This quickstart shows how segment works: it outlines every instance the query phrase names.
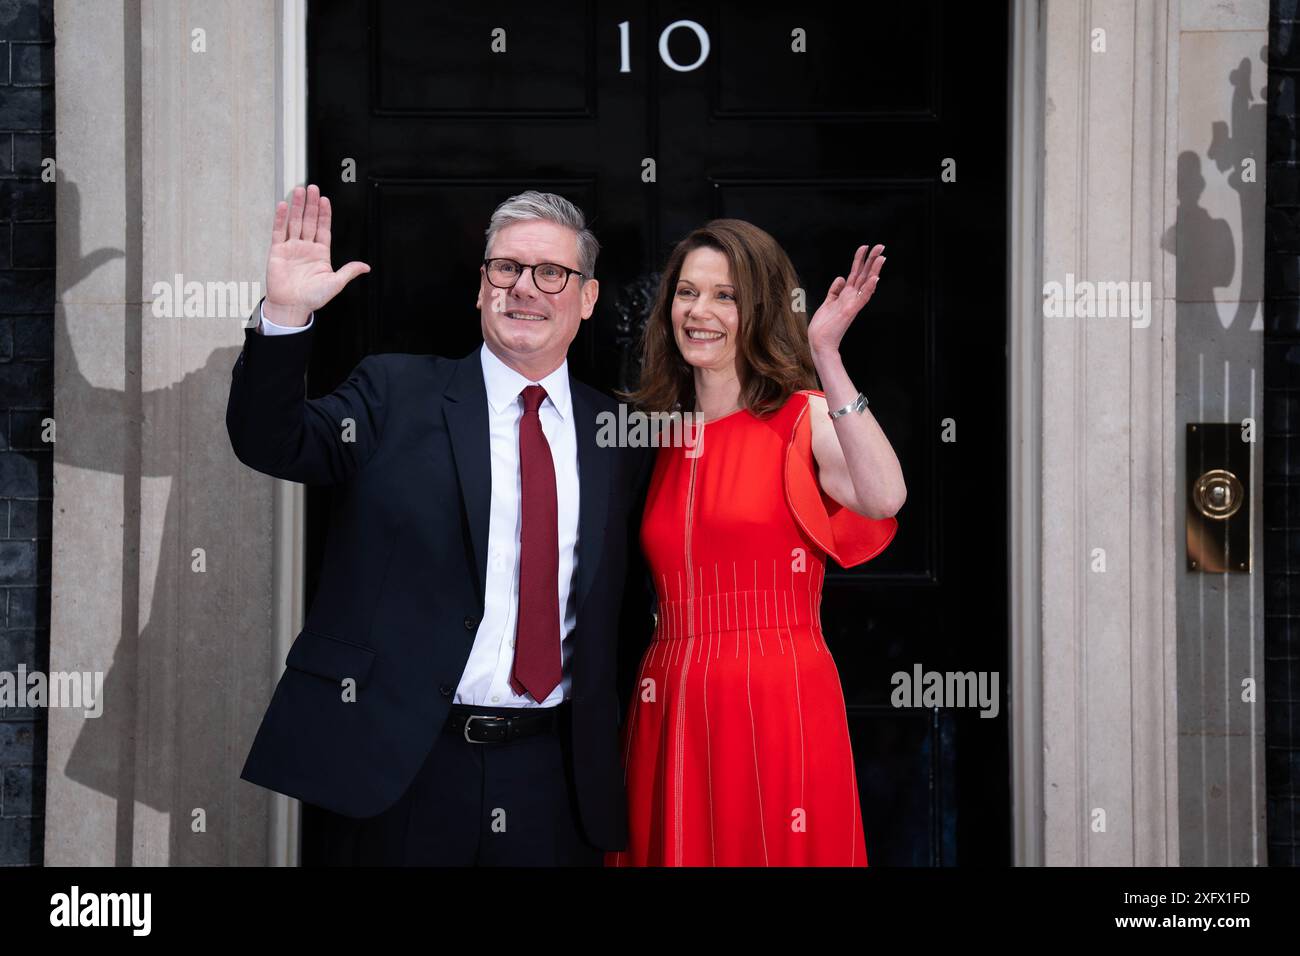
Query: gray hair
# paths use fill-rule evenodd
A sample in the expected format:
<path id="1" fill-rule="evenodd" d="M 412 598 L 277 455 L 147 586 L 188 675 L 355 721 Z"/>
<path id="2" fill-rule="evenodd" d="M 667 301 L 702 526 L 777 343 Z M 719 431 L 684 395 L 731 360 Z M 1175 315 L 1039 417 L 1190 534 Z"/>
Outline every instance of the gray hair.
<path id="1" fill-rule="evenodd" d="M 487 230 L 484 257 L 488 257 L 494 240 L 501 229 L 514 223 L 541 220 L 555 223 L 577 232 L 578 268 L 587 277 L 593 277 L 600 246 L 594 234 L 587 228 L 584 214 L 576 205 L 556 194 L 529 190 L 506 199 L 493 211 Z"/>

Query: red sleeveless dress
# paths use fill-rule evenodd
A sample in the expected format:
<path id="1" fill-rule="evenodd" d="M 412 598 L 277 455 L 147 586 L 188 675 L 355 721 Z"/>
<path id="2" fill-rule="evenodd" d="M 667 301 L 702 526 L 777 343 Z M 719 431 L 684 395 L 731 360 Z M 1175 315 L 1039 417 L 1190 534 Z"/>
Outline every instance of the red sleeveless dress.
<path id="1" fill-rule="evenodd" d="M 820 491 L 812 449 L 808 397 L 822 392 L 799 391 L 767 419 L 742 409 L 702 426 L 694 448 L 670 447 L 659 450 L 641 526 L 641 541 L 659 594 L 657 631 L 642 657 L 634 696 L 622 733 L 629 812 L 628 849 L 605 854 L 607 866 L 866 866 L 867 858 L 842 688 L 821 630 L 819 612 L 826 554 L 846 568 L 873 558 L 889 544 L 897 529 L 896 518 L 869 519 L 842 507 Z"/>

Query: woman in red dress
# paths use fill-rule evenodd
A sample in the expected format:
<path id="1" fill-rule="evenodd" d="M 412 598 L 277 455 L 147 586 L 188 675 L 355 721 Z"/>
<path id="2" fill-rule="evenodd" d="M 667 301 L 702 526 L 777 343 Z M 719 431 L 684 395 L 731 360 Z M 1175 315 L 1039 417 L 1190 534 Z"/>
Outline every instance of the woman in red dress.
<path id="1" fill-rule="evenodd" d="M 866 866 L 867 856 L 842 689 L 819 622 L 825 556 L 848 568 L 880 554 L 894 536 L 905 488 L 897 457 L 839 360 L 839 341 L 880 280 L 883 246 L 858 248 L 848 278 L 838 277 L 808 325 L 792 305 L 803 292 L 789 258 L 770 235 L 745 221 L 725 219 L 711 222 L 682 241 L 671 256 L 647 327 L 641 384 L 631 398 L 645 411 L 683 410 L 696 425 L 676 447 L 660 447 L 648 494 L 640 536 L 658 595 L 656 634 L 641 660 L 633 699 L 622 731 L 629 806 L 629 845 L 605 858 L 609 866 L 813 865 Z"/>

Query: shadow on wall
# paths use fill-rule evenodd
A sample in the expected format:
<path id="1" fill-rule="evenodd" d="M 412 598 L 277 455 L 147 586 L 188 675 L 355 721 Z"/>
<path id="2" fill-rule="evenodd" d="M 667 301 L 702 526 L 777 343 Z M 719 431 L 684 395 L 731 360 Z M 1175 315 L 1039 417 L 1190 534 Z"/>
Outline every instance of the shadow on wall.
<path id="1" fill-rule="evenodd" d="M 235 781 L 226 780 L 218 800 L 211 786 L 232 758 L 229 754 L 185 754 L 187 731 L 214 720 L 228 720 L 230 689 L 239 687 L 233 640 L 212 648 L 210 634 L 168 633 L 157 622 L 176 620 L 176 608 L 194 608 L 193 594 L 175 594 L 175 576 L 163 574 L 144 593 L 152 593 L 152 606 L 141 614 L 140 508 L 143 479 L 174 477 L 171 469 L 145 470 L 160 463 L 139 453 L 138 435 L 162 424 L 177 425 L 176 408 L 212 425 L 197 441 L 225 443 L 224 414 L 230 378 L 240 347 L 216 348 L 201 367 L 166 388 L 142 390 L 139 370 L 128 367 L 138 360 L 142 338 L 140 307 L 130 304 L 124 309 L 121 347 L 128 364 L 125 391 L 96 387 L 82 373 L 68 331 L 63 295 L 107 261 L 126 257 L 122 249 L 81 250 L 79 190 L 75 182 L 59 181 L 60 266 L 54 326 L 56 381 L 61 407 L 75 410 L 76 422 L 60 423 L 61 438 L 55 447 L 55 463 L 122 477 L 122 501 L 105 503 L 103 518 L 115 525 L 119 507 L 124 515 L 119 562 L 103 573 L 120 578 L 122 614 L 119 622 L 103 621 L 102 626 L 120 635 L 102 687 L 103 712 L 99 718 L 82 719 L 64 771 L 67 778 L 116 800 L 116 865 L 132 865 L 136 806 L 144 806 L 170 819 L 168 860 L 174 864 L 206 862 L 184 838 L 191 835 L 190 817 L 196 807 L 235 806 L 227 793 Z M 168 486 L 158 566 L 172 560 L 191 566 L 190 542 L 181 541 L 181 496 Z M 153 706 L 177 719 L 156 739 L 142 738 L 137 749 L 137 733 L 152 733 L 166 726 L 142 710 Z M 233 734 L 188 736 L 196 741 L 233 738 Z M 164 463 L 186 462 L 193 454 L 179 451 Z M 89 670 L 78 660 L 65 661 L 69 669 Z M 194 532 L 194 515 L 189 516 L 187 528 Z M 56 489 L 54 507 L 62 510 Z M 137 416 L 140 434 L 130 420 Z"/>
<path id="2" fill-rule="evenodd" d="M 1178 218 L 1162 238 L 1161 249 L 1176 256 L 1177 388 L 1176 460 L 1181 475 L 1187 442 L 1181 422 L 1239 422 L 1258 415 L 1262 384 L 1263 294 L 1267 89 L 1252 94 L 1253 57 L 1244 57 L 1226 74 L 1232 97 L 1228 122 L 1218 121 L 1188 131 L 1199 149 L 1180 152 L 1177 165 Z M 1178 573 L 1177 683 L 1178 695 L 1179 862 L 1184 866 L 1251 866 L 1262 834 L 1254 783 L 1246 764 L 1253 764 L 1253 722 L 1232 690 L 1242 674 L 1252 673 L 1252 646 L 1246 628 L 1256 578 L 1250 575 Z M 1181 507 L 1186 507 L 1186 489 L 1177 490 Z M 1210 209 L 1201 204 L 1210 185 Z M 1252 460 L 1258 463 L 1259 445 L 1251 449 Z M 1261 481 L 1257 463 L 1253 470 L 1257 486 Z M 1174 557 L 1183 561 L 1181 545 Z M 1259 55 L 1267 63 L 1266 46 Z"/>
<path id="3" fill-rule="evenodd" d="M 1200 154 L 1186 150 L 1178 156 L 1177 173 L 1178 210 L 1175 223 L 1165 233 L 1161 241 L 1162 250 L 1177 257 L 1180 236 L 1186 246 L 1176 268 L 1176 294 L 1179 302 L 1218 303 L 1217 289 L 1227 289 L 1233 281 L 1237 259 L 1233 230 L 1227 220 L 1214 218 L 1198 203 L 1206 187 Z M 1237 197 L 1240 211 L 1242 277 L 1261 274 L 1264 252 L 1264 207 L 1261 194 L 1251 193 L 1263 183 L 1242 181 L 1244 159 L 1253 159 L 1256 176 L 1263 176 L 1264 160 L 1250 140 L 1255 131 L 1266 129 L 1266 89 L 1260 89 L 1260 101 L 1253 101 L 1251 90 L 1252 60 L 1244 57 L 1228 77 L 1232 88 L 1231 126 L 1221 121 L 1214 121 L 1205 155 L 1224 176 Z M 1235 311 L 1229 316 L 1219 312 L 1219 320 L 1224 329 L 1261 331 L 1260 303 L 1243 288 L 1238 292 Z M 1267 46 L 1261 50 L 1261 58 L 1267 58 Z"/>

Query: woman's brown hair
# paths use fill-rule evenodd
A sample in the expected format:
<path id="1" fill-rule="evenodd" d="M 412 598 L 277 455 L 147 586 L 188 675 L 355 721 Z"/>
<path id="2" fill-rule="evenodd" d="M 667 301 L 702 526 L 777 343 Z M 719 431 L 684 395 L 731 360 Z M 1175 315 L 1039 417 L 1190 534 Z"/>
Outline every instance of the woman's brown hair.
<path id="1" fill-rule="evenodd" d="M 621 396 L 646 412 L 694 411 L 694 371 L 682 356 L 673 336 L 671 310 L 682 265 L 688 253 L 703 246 L 719 250 L 727 257 L 736 294 L 738 317 L 736 352 L 742 405 L 759 417 L 778 410 L 796 390 L 819 387 L 807 336 L 807 318 L 793 308 L 793 294 L 802 285 L 787 254 L 770 234 L 751 223 L 737 219 L 715 219 L 690 233 L 676 245 L 665 267 L 644 332 L 640 378 L 636 389 Z"/>

